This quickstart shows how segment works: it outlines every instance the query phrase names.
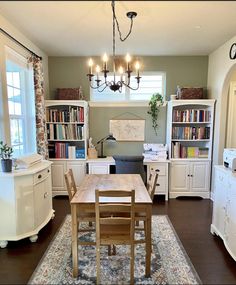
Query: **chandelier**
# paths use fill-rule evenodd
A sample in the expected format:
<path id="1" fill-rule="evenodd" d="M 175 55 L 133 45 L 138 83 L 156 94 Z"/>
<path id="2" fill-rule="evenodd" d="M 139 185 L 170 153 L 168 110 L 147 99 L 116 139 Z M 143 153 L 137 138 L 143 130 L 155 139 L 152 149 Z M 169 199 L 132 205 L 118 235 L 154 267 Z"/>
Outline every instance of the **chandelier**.
<path id="1" fill-rule="evenodd" d="M 102 92 L 108 87 L 113 91 L 117 91 L 122 92 L 122 87 L 125 86 L 132 90 L 136 90 L 139 88 L 140 78 L 139 73 L 140 65 L 138 60 L 135 65 L 136 73 L 136 77 L 135 78 L 137 83 L 137 87 L 131 87 L 130 82 L 132 70 L 131 62 L 131 58 L 129 54 L 127 54 L 125 59 L 126 61 L 126 71 L 122 65 L 117 70 L 116 61 L 116 55 L 115 28 L 117 27 L 119 34 L 120 40 L 123 42 L 128 38 L 132 31 L 133 23 L 133 19 L 137 16 L 137 12 L 129 12 L 126 14 L 130 21 L 130 26 L 129 31 L 123 39 L 120 29 L 118 21 L 116 16 L 115 9 L 115 1 L 113 0 L 111 4 L 112 8 L 113 20 L 113 56 L 112 54 L 113 69 L 112 76 L 113 80 L 109 81 L 107 77 L 109 72 L 108 67 L 108 58 L 107 54 L 104 54 L 103 58 L 102 71 L 99 65 L 96 65 L 95 71 L 96 75 L 93 73 L 93 69 L 94 61 L 90 58 L 88 63 L 89 65 L 89 73 L 87 74 L 91 89 L 97 89 L 97 91 Z M 102 72 L 103 79 L 101 79 L 101 74 Z M 125 78 L 125 74 L 127 74 L 127 78 Z"/>

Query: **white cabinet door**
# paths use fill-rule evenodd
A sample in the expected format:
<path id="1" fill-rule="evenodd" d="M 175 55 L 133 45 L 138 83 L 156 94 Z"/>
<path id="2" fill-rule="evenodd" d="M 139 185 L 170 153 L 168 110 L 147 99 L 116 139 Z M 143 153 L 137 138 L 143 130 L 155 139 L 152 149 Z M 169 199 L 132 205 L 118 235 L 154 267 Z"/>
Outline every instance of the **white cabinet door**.
<path id="1" fill-rule="evenodd" d="M 187 162 L 172 162 L 171 165 L 171 191 L 176 192 L 189 192 L 189 172 L 190 174 L 189 167 L 189 163 Z"/>
<path id="2" fill-rule="evenodd" d="M 221 173 L 223 172 L 216 169 L 215 172 L 215 179 L 214 197 L 213 216 L 213 224 L 217 229 L 221 237 L 224 238 L 225 233 L 225 229 L 226 209 L 226 187 L 225 189 L 226 178 L 224 174 Z"/>
<path id="3" fill-rule="evenodd" d="M 75 161 L 76 162 L 71 161 L 73 162 L 67 162 L 67 170 L 72 169 L 76 185 L 78 187 L 82 181 L 86 173 L 86 166 L 85 162 Z M 64 180 L 64 176 L 63 174 L 63 178 Z"/>
<path id="4" fill-rule="evenodd" d="M 54 161 L 51 167 L 52 177 L 52 184 L 53 190 L 66 190 L 64 175 L 64 174 L 66 171 L 66 162 L 62 161 Z"/>
<path id="5" fill-rule="evenodd" d="M 191 167 L 190 165 L 191 170 L 190 173 L 191 181 L 190 185 L 191 191 L 195 192 L 208 191 L 209 189 L 209 162 L 191 162 Z"/>
<path id="6" fill-rule="evenodd" d="M 235 179 L 231 178 L 227 184 L 228 190 L 227 209 L 226 217 L 226 221 L 225 236 L 226 243 L 231 252 L 231 256 L 232 254 L 236 259 L 236 183 Z"/>

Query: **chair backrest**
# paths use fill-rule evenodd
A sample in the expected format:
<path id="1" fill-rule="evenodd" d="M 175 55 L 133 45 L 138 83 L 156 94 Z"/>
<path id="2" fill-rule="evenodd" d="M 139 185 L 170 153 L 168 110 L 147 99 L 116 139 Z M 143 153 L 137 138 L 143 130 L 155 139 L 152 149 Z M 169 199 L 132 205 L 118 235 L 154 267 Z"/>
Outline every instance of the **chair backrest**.
<path id="1" fill-rule="evenodd" d="M 72 169 L 69 169 L 64 175 L 66 183 L 68 193 L 69 197 L 69 201 L 71 201 L 73 197 L 77 190 L 74 178 Z"/>
<path id="2" fill-rule="evenodd" d="M 144 157 L 142 156 L 125 156 L 115 155 L 113 157 L 115 161 L 116 169 L 116 173 L 119 174 L 140 174 L 144 182 L 145 184 L 146 182 L 146 174 L 144 168 L 143 161 Z"/>
<path id="3" fill-rule="evenodd" d="M 150 173 L 147 185 L 147 189 L 151 199 L 153 202 L 155 191 L 155 190 L 158 178 L 158 173 L 155 171 L 154 171 Z"/>
<path id="4" fill-rule="evenodd" d="M 115 245 L 118 240 L 122 239 L 122 228 L 125 227 L 127 228 L 129 225 L 129 240 L 134 240 L 135 212 L 134 213 L 135 195 L 135 190 L 101 190 L 95 189 L 95 198 L 96 220 L 96 238 L 98 243 L 100 244 L 100 230 L 105 227 L 109 233 L 106 237 L 107 242 L 113 245 L 112 239 Z M 118 202 L 125 199 L 121 198 L 127 198 L 127 202 Z M 117 231 L 120 227 L 121 232 Z"/>

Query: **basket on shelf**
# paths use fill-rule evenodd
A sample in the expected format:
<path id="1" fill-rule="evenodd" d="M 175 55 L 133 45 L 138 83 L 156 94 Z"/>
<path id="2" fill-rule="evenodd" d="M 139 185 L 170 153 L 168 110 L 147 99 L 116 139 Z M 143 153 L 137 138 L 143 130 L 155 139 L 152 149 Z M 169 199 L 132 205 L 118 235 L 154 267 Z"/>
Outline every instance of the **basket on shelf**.
<path id="1" fill-rule="evenodd" d="M 203 88 L 199 87 L 183 87 L 177 86 L 177 98 L 180 99 L 203 99 Z"/>
<path id="2" fill-rule="evenodd" d="M 60 100 L 84 100 L 83 92 L 81 87 L 77 88 L 57 88 L 57 99 Z"/>

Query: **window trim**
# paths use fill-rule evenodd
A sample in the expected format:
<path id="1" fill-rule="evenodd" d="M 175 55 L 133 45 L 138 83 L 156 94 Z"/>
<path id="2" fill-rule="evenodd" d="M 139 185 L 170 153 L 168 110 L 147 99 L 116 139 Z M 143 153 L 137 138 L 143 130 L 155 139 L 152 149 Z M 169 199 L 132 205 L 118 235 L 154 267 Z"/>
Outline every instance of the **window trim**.
<path id="1" fill-rule="evenodd" d="M 126 100 L 114 101 L 96 101 L 92 100 L 93 96 L 94 88 L 93 90 L 90 86 L 90 97 L 89 106 L 92 107 L 148 107 L 149 100 L 130 100 L 130 90 L 128 87 L 124 87 L 125 89 L 125 96 Z M 146 75 L 162 75 L 163 84 L 162 87 L 163 100 L 165 103 L 166 99 L 166 72 L 162 71 L 144 71 L 141 75 L 141 77 L 143 73 L 144 77 Z"/>

